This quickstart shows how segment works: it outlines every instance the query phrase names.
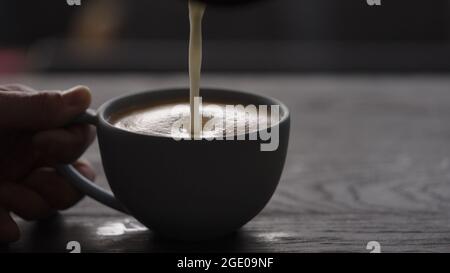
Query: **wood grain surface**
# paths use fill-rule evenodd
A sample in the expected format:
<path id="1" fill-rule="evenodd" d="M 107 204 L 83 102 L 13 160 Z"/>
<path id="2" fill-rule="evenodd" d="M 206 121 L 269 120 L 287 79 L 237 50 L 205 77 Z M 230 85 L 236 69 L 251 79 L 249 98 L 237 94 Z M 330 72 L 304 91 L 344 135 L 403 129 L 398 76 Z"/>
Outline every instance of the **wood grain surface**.
<path id="1" fill-rule="evenodd" d="M 369 241 L 379 241 L 383 252 L 450 252 L 450 76 L 425 76 L 421 75 L 395 76 L 365 76 L 233 75 L 204 75 L 204 85 L 249 91 L 276 97 L 287 104 L 292 113 L 292 131 L 287 163 L 277 191 L 263 212 L 238 232 L 216 241 L 199 243 L 182 243 L 161 238 L 146 229 L 131 217 L 108 209 L 89 199 L 51 219 L 36 224 L 19 220 L 23 238 L 18 242 L 0 249 L 13 252 L 44 251 L 67 252 L 66 245 L 68 241 L 79 241 L 84 252 L 204 252 L 368 252 L 365 247 Z M 93 92 L 94 108 L 110 98 L 129 92 L 159 88 L 187 86 L 187 76 L 175 74 L 143 75 L 63 75 L 0 77 L 0 83 L 19 82 L 43 89 L 62 89 L 81 83 L 90 86 Z M 97 183 L 107 188 L 96 144 L 84 155 L 98 170 Z"/>

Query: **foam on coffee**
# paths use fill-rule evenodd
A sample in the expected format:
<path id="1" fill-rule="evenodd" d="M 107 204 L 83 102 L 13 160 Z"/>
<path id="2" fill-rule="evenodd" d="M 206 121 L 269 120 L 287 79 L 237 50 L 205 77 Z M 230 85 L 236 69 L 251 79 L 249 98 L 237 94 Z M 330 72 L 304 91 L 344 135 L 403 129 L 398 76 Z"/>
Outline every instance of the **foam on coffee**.
<path id="1" fill-rule="evenodd" d="M 189 129 L 190 115 L 190 105 L 186 102 L 168 102 L 158 104 L 139 107 L 122 111 L 114 115 L 110 119 L 110 123 L 118 128 L 132 132 L 149 135 L 177 138 L 189 139 L 191 136 Z M 230 104 L 226 109 L 227 104 L 218 102 L 207 102 L 202 104 L 201 110 L 202 124 L 199 134 L 200 138 L 213 138 L 229 136 L 234 136 L 240 133 L 252 133 L 270 126 L 270 115 L 262 115 L 255 111 L 250 111 L 243 106 L 236 107 Z"/>

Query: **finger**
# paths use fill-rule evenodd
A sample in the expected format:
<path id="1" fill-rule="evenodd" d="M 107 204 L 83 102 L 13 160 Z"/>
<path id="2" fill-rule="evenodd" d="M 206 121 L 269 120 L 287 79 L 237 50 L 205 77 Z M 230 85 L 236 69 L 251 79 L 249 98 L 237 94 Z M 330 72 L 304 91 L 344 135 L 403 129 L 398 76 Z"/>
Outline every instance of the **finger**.
<path id="1" fill-rule="evenodd" d="M 36 90 L 28 86 L 21 84 L 7 84 L 5 85 L 0 85 L 0 91 L 14 91 L 31 92 L 36 92 Z"/>
<path id="2" fill-rule="evenodd" d="M 14 220 L 12 218 L 7 210 L 1 207 L 0 208 L 0 243 L 7 243 L 14 242 L 18 240 L 20 236 L 20 232 L 18 227 Z"/>
<path id="3" fill-rule="evenodd" d="M 51 215 L 53 211 L 50 206 L 40 195 L 33 191 L 29 188 L 25 186 L 14 183 L 0 183 L 0 205 L 8 210 L 13 212 L 19 216 L 26 220 L 36 220 L 45 218 Z"/>
<path id="4" fill-rule="evenodd" d="M 90 104 L 91 100 L 91 96 L 88 88 L 83 86 L 78 86 L 63 92 L 52 91 L 32 92 L 22 92 L 18 91 L 4 92 L 0 92 L 0 128 L 5 129 L 12 129 L 31 130 L 57 128 L 63 126 L 80 114 L 85 111 Z"/>
<path id="5" fill-rule="evenodd" d="M 65 129 L 56 129 L 38 132 L 32 139 L 33 150 L 35 154 L 36 162 L 36 166 L 46 166 L 63 163 L 67 164 L 76 161 L 83 153 L 93 141 L 95 138 L 95 127 L 88 125 L 75 125 Z"/>
<path id="6" fill-rule="evenodd" d="M 30 176 L 25 179 L 24 184 L 25 185 L 43 197 L 53 209 L 60 210 L 64 210 L 72 206 L 82 199 L 83 194 L 79 191 L 53 168 L 40 168 L 32 172 Z M 78 162 L 73 165 L 82 175 L 92 181 L 95 179 L 95 173 L 91 167 L 85 162 Z"/>

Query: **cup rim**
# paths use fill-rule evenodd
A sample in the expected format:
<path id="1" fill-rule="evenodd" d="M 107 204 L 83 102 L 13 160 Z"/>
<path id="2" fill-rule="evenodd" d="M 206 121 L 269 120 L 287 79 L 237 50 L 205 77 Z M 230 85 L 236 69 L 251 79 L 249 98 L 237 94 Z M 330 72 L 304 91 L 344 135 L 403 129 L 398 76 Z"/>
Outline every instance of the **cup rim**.
<path id="1" fill-rule="evenodd" d="M 152 89 L 143 91 L 133 92 L 115 97 L 105 102 L 98 108 L 97 113 L 98 121 L 110 129 L 134 135 L 138 135 L 147 137 L 164 138 L 168 138 L 173 139 L 169 136 L 157 135 L 134 132 L 119 128 L 110 123 L 107 117 L 105 116 L 105 112 L 110 108 L 124 100 L 132 98 L 141 96 L 145 94 L 149 94 L 156 93 L 189 91 L 190 88 L 176 87 L 174 88 L 170 88 Z M 209 87 L 202 87 L 201 90 L 211 91 L 215 92 L 234 93 L 238 95 L 242 95 L 261 99 L 265 100 L 270 101 L 272 105 L 278 105 L 282 108 L 283 114 L 280 120 L 276 125 L 280 125 L 290 118 L 290 112 L 288 107 L 284 103 L 277 99 L 267 95 L 258 94 L 253 92 L 244 91 L 221 88 Z M 206 140 L 202 136 L 201 140 Z M 274 127 L 273 125 L 268 128 Z M 245 133 L 246 136 L 249 133 Z M 255 132 L 259 132 L 259 130 Z"/>

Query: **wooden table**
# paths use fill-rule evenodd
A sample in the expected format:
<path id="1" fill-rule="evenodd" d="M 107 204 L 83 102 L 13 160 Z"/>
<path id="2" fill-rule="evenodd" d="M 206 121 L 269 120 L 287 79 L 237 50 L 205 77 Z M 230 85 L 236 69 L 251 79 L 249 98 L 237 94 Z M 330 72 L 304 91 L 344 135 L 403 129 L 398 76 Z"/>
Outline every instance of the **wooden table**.
<path id="1" fill-rule="evenodd" d="M 131 217 L 111 210 L 87 199 L 56 217 L 40 223 L 19 222 L 23 235 L 20 241 L 2 249 L 11 252 L 50 251 L 67 252 L 66 245 L 68 241 L 79 241 L 84 252 L 173 252 L 177 251 L 276 252 L 368 252 L 365 247 L 369 241 L 379 241 L 382 252 L 423 252 L 450 251 L 450 76 L 344 76 L 256 75 L 204 75 L 204 85 L 252 91 L 277 97 L 290 107 L 292 114 L 292 131 L 288 157 L 279 188 L 263 212 L 237 233 L 216 241 L 203 243 L 181 243 L 164 239 L 147 230 Z M 66 88 L 76 84 L 87 84 L 94 92 L 94 108 L 107 99 L 127 92 L 166 87 L 187 86 L 186 75 L 161 74 L 157 75 L 137 75 L 87 76 L 77 75 L 0 77 L 0 82 L 21 82 L 40 88 L 55 89 Z M 96 144 L 85 155 L 99 171 L 98 184 L 107 187 Z"/>

